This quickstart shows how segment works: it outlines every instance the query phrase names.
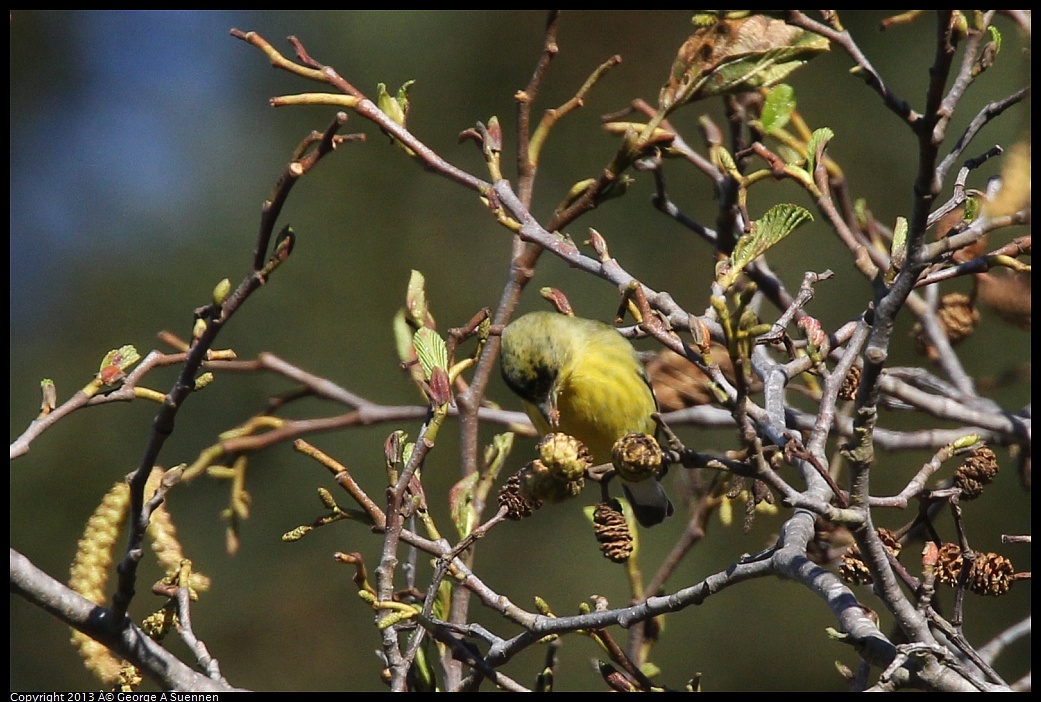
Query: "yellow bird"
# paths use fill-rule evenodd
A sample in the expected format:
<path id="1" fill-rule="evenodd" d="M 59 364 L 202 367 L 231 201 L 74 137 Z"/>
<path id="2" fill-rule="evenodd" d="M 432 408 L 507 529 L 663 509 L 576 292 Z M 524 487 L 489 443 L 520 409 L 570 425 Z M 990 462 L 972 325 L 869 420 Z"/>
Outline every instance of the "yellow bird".
<path id="1" fill-rule="evenodd" d="M 636 432 L 655 435 L 657 427 L 651 416 L 657 407 L 650 381 L 632 345 L 612 327 L 602 322 L 550 312 L 533 312 L 516 319 L 503 330 L 501 340 L 501 370 L 505 382 L 524 402 L 525 410 L 541 435 L 555 430 L 573 436 L 584 443 L 592 454 L 595 464 L 611 463 L 614 443 L 627 433 Z M 673 513 L 673 506 L 656 477 L 636 482 L 623 482 L 624 489 L 638 521 L 644 526 L 654 526 Z"/>

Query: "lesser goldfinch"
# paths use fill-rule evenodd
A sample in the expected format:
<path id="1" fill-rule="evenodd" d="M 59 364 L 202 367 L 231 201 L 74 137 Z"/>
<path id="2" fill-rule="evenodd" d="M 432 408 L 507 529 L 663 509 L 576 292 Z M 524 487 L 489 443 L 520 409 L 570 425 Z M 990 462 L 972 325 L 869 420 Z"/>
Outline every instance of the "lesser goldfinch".
<path id="1" fill-rule="evenodd" d="M 611 462 L 613 444 L 631 431 L 654 435 L 658 429 L 651 415 L 657 408 L 650 381 L 632 345 L 612 327 L 602 322 L 550 312 L 534 312 L 522 316 L 506 326 L 501 337 L 501 370 L 505 382 L 524 402 L 526 412 L 541 435 L 555 430 L 573 436 L 586 445 L 597 464 Z M 673 513 L 673 506 L 656 477 L 636 482 L 624 482 L 623 486 L 638 521 L 644 526 L 654 526 Z"/>

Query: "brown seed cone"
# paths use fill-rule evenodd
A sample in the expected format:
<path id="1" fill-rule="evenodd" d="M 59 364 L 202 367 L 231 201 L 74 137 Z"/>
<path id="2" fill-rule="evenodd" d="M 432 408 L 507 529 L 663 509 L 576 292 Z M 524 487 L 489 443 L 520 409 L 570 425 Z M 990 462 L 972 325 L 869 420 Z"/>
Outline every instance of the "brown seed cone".
<path id="1" fill-rule="evenodd" d="M 521 495 L 521 479 L 519 473 L 509 477 L 499 492 L 497 497 L 499 506 L 507 508 L 507 518 L 514 520 L 519 520 L 531 515 L 535 509 L 541 508 L 541 500 L 530 500 Z"/>
<path id="2" fill-rule="evenodd" d="M 954 478 L 954 485 L 962 491 L 961 499 L 971 500 L 978 497 L 982 494 L 984 486 L 992 482 L 1000 467 L 993 451 L 984 445 L 973 451 L 962 466 L 956 471 Z"/>
<path id="3" fill-rule="evenodd" d="M 658 474 L 663 462 L 663 453 L 657 441 L 651 435 L 636 432 L 627 434 L 616 441 L 612 449 L 612 461 L 615 469 L 622 479 L 632 482 L 638 482 L 652 478 Z"/>
<path id="4" fill-rule="evenodd" d="M 980 319 L 980 315 L 969 295 L 956 292 L 944 295 L 940 298 L 936 311 L 938 321 L 952 346 L 958 344 L 972 334 Z M 920 324 L 916 323 L 911 331 L 919 352 L 923 353 L 932 359 L 936 359 L 936 350 L 928 342 Z"/>
<path id="5" fill-rule="evenodd" d="M 873 579 L 867 566 L 863 561 L 858 545 L 852 544 L 843 557 L 839 567 L 839 573 L 842 578 L 852 584 L 872 584 Z M 901 545 L 899 540 L 893 532 L 884 528 L 878 528 L 877 533 L 884 546 L 894 557 L 898 556 L 901 550 Z"/>
<path id="6" fill-rule="evenodd" d="M 593 463 L 592 455 L 583 442 L 569 435 L 562 433 L 549 433 L 542 438 L 537 446 L 537 452 L 542 462 L 550 471 L 556 479 L 566 482 L 582 480 L 586 471 Z"/>
<path id="7" fill-rule="evenodd" d="M 520 495 L 530 502 L 547 501 L 553 503 L 558 503 L 578 495 L 584 487 L 584 477 L 576 480 L 567 480 L 560 477 L 548 466 L 539 459 L 535 459 L 524 466 L 518 474 L 520 486 Z"/>
<path id="8" fill-rule="evenodd" d="M 595 506 L 593 516 L 594 529 L 596 537 L 600 545 L 600 549 L 604 556 L 615 563 L 625 563 L 631 555 L 633 550 L 633 540 L 624 515 L 617 501 L 613 500 L 609 502 L 601 502 Z"/>
<path id="9" fill-rule="evenodd" d="M 999 596 L 1005 594 L 1010 589 L 1015 573 L 1014 568 L 1010 560 L 996 553 L 979 553 L 976 558 L 968 576 L 967 586 L 973 592 L 980 595 L 993 596 Z"/>
<path id="10" fill-rule="evenodd" d="M 839 398 L 846 400 L 853 400 L 860 385 L 861 371 L 860 366 L 852 365 L 843 382 L 839 392 Z"/>
<path id="11" fill-rule="evenodd" d="M 962 568 L 963 562 L 961 550 L 957 544 L 951 543 L 944 543 L 939 548 L 937 563 L 937 579 L 942 583 L 949 586 L 956 586 Z"/>

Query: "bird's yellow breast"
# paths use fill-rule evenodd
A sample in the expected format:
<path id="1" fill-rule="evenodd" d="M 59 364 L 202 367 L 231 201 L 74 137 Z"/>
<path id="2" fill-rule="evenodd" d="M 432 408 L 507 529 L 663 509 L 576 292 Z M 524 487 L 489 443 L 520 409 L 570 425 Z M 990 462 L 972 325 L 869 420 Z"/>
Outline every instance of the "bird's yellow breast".
<path id="1" fill-rule="evenodd" d="M 582 349 L 556 381 L 556 404 L 559 414 L 558 430 L 576 437 L 587 445 L 597 463 L 610 462 L 613 444 L 622 436 L 631 432 L 655 433 L 655 424 L 651 416 L 656 407 L 653 395 L 646 381 L 637 357 L 628 342 L 618 336 L 619 344 L 610 343 L 592 344 Z"/>

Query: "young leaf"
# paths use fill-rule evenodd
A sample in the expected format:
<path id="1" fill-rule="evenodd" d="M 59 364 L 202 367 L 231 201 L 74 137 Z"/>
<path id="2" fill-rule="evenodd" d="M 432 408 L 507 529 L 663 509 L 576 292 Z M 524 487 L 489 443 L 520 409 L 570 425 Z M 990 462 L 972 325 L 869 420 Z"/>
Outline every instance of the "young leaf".
<path id="1" fill-rule="evenodd" d="M 396 123 L 402 126 L 405 126 L 407 115 L 409 109 L 408 92 L 409 87 L 416 82 L 411 80 L 406 82 L 399 88 L 396 96 L 391 96 L 388 92 L 384 83 L 378 83 L 377 88 L 377 106 Z"/>
<path id="2" fill-rule="evenodd" d="M 426 379 L 430 379 L 435 368 L 446 370 L 448 364 L 447 347 L 444 341 L 436 331 L 427 327 L 423 327 L 417 331 L 413 337 L 413 344 L 419 361 Z"/>
<path id="3" fill-rule="evenodd" d="M 405 310 L 400 308 L 395 315 L 392 323 L 395 345 L 399 359 L 402 364 L 408 364 L 415 361 L 415 355 L 412 341 L 414 332 L 407 319 Z"/>
<path id="4" fill-rule="evenodd" d="M 729 265 L 720 277 L 720 284 L 727 289 L 732 285 L 743 268 L 787 236 L 804 222 L 813 220 L 812 215 L 806 209 L 790 203 L 783 203 L 773 207 L 754 223 L 751 231 L 739 238 L 729 259 Z"/>
<path id="5" fill-rule="evenodd" d="M 763 131 L 768 134 L 772 134 L 783 128 L 789 121 L 796 106 L 796 102 L 793 88 L 787 84 L 780 84 L 769 90 L 763 106 L 760 121 Z"/>
<path id="6" fill-rule="evenodd" d="M 812 179 L 814 175 L 816 154 L 821 147 L 829 142 L 834 136 L 834 132 L 826 127 L 817 129 L 813 132 L 807 144 L 807 162 L 806 169 Z"/>
<path id="7" fill-rule="evenodd" d="M 474 492 L 480 477 L 479 473 L 475 472 L 457 482 L 449 491 L 449 503 L 451 511 L 451 517 L 460 538 L 464 538 L 470 534 L 478 522 L 476 513 L 473 506 L 474 500 Z"/>
<path id="8" fill-rule="evenodd" d="M 420 271 L 412 270 L 406 292 L 406 306 L 410 321 L 414 327 L 434 326 L 433 318 L 430 314 L 425 291 L 425 278 Z"/>

